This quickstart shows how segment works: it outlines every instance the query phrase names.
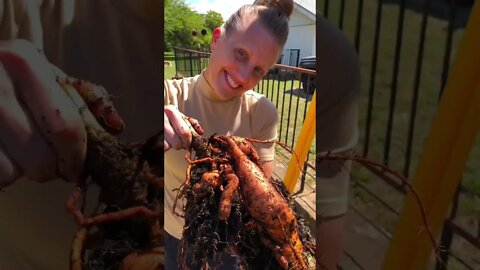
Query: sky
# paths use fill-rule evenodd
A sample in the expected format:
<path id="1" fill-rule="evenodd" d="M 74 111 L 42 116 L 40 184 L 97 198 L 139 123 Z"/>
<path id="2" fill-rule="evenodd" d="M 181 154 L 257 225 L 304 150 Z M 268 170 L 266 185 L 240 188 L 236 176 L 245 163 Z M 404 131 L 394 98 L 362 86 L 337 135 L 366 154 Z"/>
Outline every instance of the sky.
<path id="1" fill-rule="evenodd" d="M 244 4 L 252 4 L 255 0 L 237 0 L 233 1 L 223 0 L 186 0 L 185 2 L 193 9 L 199 13 L 205 13 L 209 10 L 215 11 L 221 14 L 224 20 L 224 21 L 234 12 Z"/>

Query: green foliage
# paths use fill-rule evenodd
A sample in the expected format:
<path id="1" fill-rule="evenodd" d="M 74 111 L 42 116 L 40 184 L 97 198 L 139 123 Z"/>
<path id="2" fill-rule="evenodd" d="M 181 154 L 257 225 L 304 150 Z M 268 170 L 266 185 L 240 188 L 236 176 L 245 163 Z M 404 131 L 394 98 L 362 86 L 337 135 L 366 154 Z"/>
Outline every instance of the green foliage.
<path id="1" fill-rule="evenodd" d="M 219 13 L 212 11 L 207 12 L 205 15 L 197 13 L 183 0 L 165 0 L 165 18 L 164 33 L 165 41 L 164 45 L 166 51 L 171 51 L 175 47 L 193 48 L 208 47 L 211 39 L 212 26 L 223 23 L 223 19 Z M 200 31 L 204 29 L 207 31 L 207 35 L 202 35 Z M 196 35 L 191 34 L 196 31 Z"/>
<path id="2" fill-rule="evenodd" d="M 206 27 L 213 32 L 214 29 L 221 26 L 224 23 L 223 18 L 220 13 L 210 10 L 204 15 L 205 23 Z"/>

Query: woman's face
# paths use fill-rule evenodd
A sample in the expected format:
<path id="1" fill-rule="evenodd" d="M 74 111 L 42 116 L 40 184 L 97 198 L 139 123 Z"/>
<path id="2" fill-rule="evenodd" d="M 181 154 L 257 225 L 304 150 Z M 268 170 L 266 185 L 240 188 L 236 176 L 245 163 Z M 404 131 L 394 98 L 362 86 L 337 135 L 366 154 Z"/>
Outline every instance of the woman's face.
<path id="1" fill-rule="evenodd" d="M 250 16 L 250 18 L 246 18 L 239 29 L 233 31 L 226 37 L 221 35 L 219 28 L 214 31 L 211 46 L 212 53 L 210 59 L 206 72 L 207 80 L 215 90 L 218 97 L 223 100 L 227 100 L 241 95 L 246 91 L 252 89 L 276 62 L 280 53 L 280 48 L 275 39 L 265 28 L 262 24 L 255 19 L 256 16 Z"/>

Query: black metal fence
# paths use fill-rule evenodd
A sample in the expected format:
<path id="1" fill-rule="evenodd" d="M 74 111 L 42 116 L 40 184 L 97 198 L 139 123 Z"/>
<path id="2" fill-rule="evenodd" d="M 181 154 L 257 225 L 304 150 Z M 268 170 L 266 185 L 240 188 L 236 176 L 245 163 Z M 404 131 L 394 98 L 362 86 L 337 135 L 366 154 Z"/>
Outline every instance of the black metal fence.
<path id="1" fill-rule="evenodd" d="M 198 74 L 207 66 L 209 58 L 209 53 L 204 50 L 196 50 L 174 47 L 175 67 L 176 71 L 175 76 L 176 78 L 191 77 Z"/>
<path id="2" fill-rule="evenodd" d="M 331 0 L 317 1 L 317 11 L 334 23 L 350 37 L 360 55 L 363 71 L 361 125 L 362 135 L 359 150 L 364 156 L 381 161 L 408 177 L 415 169 L 439 100 L 446 82 L 451 62 L 463 33 L 473 1 L 445 0 Z M 441 241 L 443 264 L 437 263 L 436 269 L 447 269 L 449 258 L 453 257 L 456 264 L 466 269 L 480 269 L 480 261 L 471 258 L 480 258 L 480 206 L 474 202 L 480 202 L 479 184 L 466 186 L 464 180 L 456 194 L 449 217 L 445 221 Z M 479 169 L 471 164 L 477 164 L 480 159 L 480 151 L 473 151 L 465 177 L 478 181 Z M 472 247 L 468 258 L 464 257 L 466 250 L 451 249 L 454 238 L 462 239 Z M 404 194 L 406 188 L 402 183 L 376 172 L 391 185 Z M 372 196 L 383 205 L 388 205 L 385 198 Z M 465 219 L 470 220 L 471 225 L 466 225 Z M 474 211 L 466 210 L 470 206 Z"/>
<path id="3" fill-rule="evenodd" d="M 307 111 L 312 101 L 312 97 L 315 90 L 315 78 L 316 72 L 312 70 L 289 66 L 277 64 L 273 67 L 274 72 L 269 72 L 257 85 L 254 90 L 264 95 L 274 103 L 279 113 L 279 120 L 278 135 L 279 141 L 293 149 L 296 143 L 306 117 Z M 308 178 L 310 179 L 309 186 L 315 190 L 315 140 L 311 146 L 307 157 L 307 161 L 303 166 L 300 189 L 295 193 L 303 193 Z M 282 161 L 285 166 L 292 157 L 291 154 L 278 149 L 277 153 L 284 158 L 276 161 Z"/>

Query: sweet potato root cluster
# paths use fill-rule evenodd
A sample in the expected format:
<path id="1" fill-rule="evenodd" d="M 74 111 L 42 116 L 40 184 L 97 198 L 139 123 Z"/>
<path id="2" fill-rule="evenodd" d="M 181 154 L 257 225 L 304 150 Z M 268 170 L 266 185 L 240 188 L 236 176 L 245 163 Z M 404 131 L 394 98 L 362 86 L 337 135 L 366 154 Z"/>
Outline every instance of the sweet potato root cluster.
<path id="1" fill-rule="evenodd" d="M 59 78 L 59 82 L 66 91 L 76 91 L 83 97 L 89 109 L 81 108 L 87 131 L 87 155 L 83 177 L 67 201 L 67 209 L 74 217 L 80 228 L 74 237 L 72 245 L 70 268 L 75 270 L 84 269 L 163 269 L 163 223 L 163 150 L 157 147 L 161 132 L 141 143 L 131 144 L 122 142 L 112 135 L 123 131 L 123 123 L 116 113 L 105 90 L 101 87 L 88 82 L 69 78 Z M 86 215 L 82 207 L 88 186 L 93 184 L 99 187 L 100 193 L 93 213 Z M 90 111 L 94 114 L 96 121 L 88 118 Z"/>
<path id="2" fill-rule="evenodd" d="M 227 253 L 236 258 L 240 269 L 314 269 L 309 261 L 314 255 L 315 244 L 307 228 L 294 210 L 293 203 L 283 183 L 265 177 L 260 165 L 260 161 L 254 147 L 247 139 L 230 136 L 213 136 L 205 139 L 195 135 L 192 144 L 195 156 L 192 160 L 189 152 L 186 157 L 189 164 L 184 185 L 180 188 L 177 199 L 185 198 L 184 212 L 185 224 L 178 260 L 182 268 L 205 269 L 217 264 L 216 259 L 223 254 Z"/>

